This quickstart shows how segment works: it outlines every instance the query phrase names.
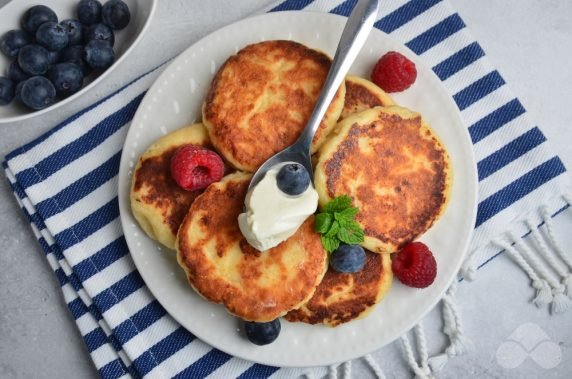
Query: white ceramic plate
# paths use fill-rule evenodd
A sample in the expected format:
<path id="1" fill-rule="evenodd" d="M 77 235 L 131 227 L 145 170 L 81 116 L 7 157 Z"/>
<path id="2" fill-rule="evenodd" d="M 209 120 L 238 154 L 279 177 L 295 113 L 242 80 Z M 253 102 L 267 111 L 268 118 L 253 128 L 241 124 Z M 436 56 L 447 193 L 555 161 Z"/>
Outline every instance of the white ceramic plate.
<path id="1" fill-rule="evenodd" d="M 458 109 L 433 72 L 423 66 L 414 54 L 379 30 L 373 30 L 350 72 L 367 78 L 378 57 L 390 50 L 400 51 L 417 63 L 418 81 L 408 90 L 393 97 L 397 102 L 421 113 L 441 138 L 450 154 L 455 175 L 450 204 L 442 218 L 421 238 L 435 253 L 438 266 L 438 275 L 433 285 L 423 290 L 408 288 L 395 280 L 386 298 L 365 318 L 333 328 L 283 321 L 281 335 L 274 343 L 261 347 L 252 344 L 241 334 L 239 321 L 228 314 L 222 306 L 210 303 L 198 296 L 188 285 L 183 271 L 177 265 L 174 252 L 166 249 L 145 236 L 132 216 L 129 203 L 129 187 L 132 171 L 138 157 L 158 138 L 168 132 L 201 119 L 200 107 L 215 72 L 228 57 L 249 43 L 273 39 L 291 39 L 333 54 L 346 21 L 344 17 L 328 14 L 297 12 L 285 12 L 263 15 L 241 21 L 214 32 L 189 48 L 170 64 L 146 94 L 133 120 L 124 146 L 119 175 L 120 210 L 125 236 L 135 263 L 147 285 L 158 300 L 176 320 L 202 340 L 227 353 L 253 361 L 276 366 L 314 366 L 331 364 L 358 357 L 377 349 L 397 338 L 416 324 L 439 300 L 455 276 L 461 264 L 471 236 L 476 215 L 477 193 L 476 166 L 468 133 L 460 118 Z"/>
<path id="2" fill-rule="evenodd" d="M 121 64 L 140 40 L 149 25 L 157 4 L 157 0 L 124 0 L 130 9 L 131 19 L 127 27 L 115 32 L 115 39 L 114 50 L 116 59 L 112 66 L 97 76 L 90 75 L 84 82 L 83 88 L 72 96 L 56 102 L 50 106 L 41 110 L 33 111 L 14 101 L 7 105 L 0 107 L 0 124 L 17 121 L 47 113 L 68 103 L 79 97 L 102 80 L 113 70 Z M 46 4 L 57 14 L 59 22 L 71 18 L 77 18 L 75 11 L 79 0 L 40 1 L 36 0 L 13 0 L 0 9 L 0 36 L 11 29 L 20 29 L 20 19 L 27 9 L 38 4 Z M 12 61 L 0 52 L 0 76 L 6 76 L 6 70 Z M 105 4 L 105 0 L 100 1 Z"/>

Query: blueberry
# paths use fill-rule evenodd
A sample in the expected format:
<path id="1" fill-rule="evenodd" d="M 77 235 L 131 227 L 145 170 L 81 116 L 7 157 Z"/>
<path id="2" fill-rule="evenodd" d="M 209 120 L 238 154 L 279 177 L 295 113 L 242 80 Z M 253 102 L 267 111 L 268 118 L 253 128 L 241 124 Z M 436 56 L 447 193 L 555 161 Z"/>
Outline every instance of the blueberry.
<path id="1" fill-rule="evenodd" d="M 0 105 L 5 105 L 10 103 L 14 99 L 15 95 L 15 89 L 16 85 L 13 81 L 8 78 L 4 77 L 0 77 Z"/>
<path id="2" fill-rule="evenodd" d="M 42 76 L 35 76 L 23 82 L 19 95 L 22 102 L 31 109 L 38 110 L 42 109 L 50 105 L 55 101 L 56 91 L 52 83 L 46 78 Z"/>
<path id="3" fill-rule="evenodd" d="M 82 0 L 78 3 L 77 10 L 77 15 L 80 22 L 85 25 L 91 25 L 97 23 L 101 21 L 101 14 L 102 6 L 100 2 L 96 0 Z"/>
<path id="4" fill-rule="evenodd" d="M 104 24 L 99 23 L 91 26 L 87 31 L 85 35 L 85 44 L 92 40 L 100 40 L 109 42 L 111 47 L 113 47 L 115 41 L 114 34 L 113 30 L 108 26 Z"/>
<path id="5" fill-rule="evenodd" d="M 85 55 L 84 55 L 86 63 L 92 68 L 96 70 L 100 70 L 105 69 L 113 64 L 114 58 L 114 53 L 112 48 L 108 42 L 100 40 L 92 40 L 86 44 L 85 49 Z"/>
<path id="6" fill-rule="evenodd" d="M 341 244 L 330 256 L 329 262 L 333 269 L 338 272 L 349 273 L 359 272 L 365 264 L 365 251 L 360 245 L 353 245 Z"/>
<path id="7" fill-rule="evenodd" d="M 20 67 L 17 60 L 13 60 L 15 61 L 12 61 L 8 68 L 7 72 L 7 76 L 16 83 L 18 83 L 27 79 L 31 76 L 27 74 L 20 68 Z"/>
<path id="8" fill-rule="evenodd" d="M 21 102 L 21 90 L 23 86 L 25 81 L 22 81 L 18 83 L 15 89 L 15 100 L 17 100 Z"/>
<path id="9" fill-rule="evenodd" d="M 36 33 L 36 39 L 37 43 L 41 45 L 47 49 L 51 51 L 58 51 L 64 48 L 68 45 L 69 39 L 68 35 L 66 31 L 63 26 L 57 23 L 53 22 L 46 22 L 39 27 Z"/>
<path id="10" fill-rule="evenodd" d="M 66 19 L 68 20 L 61 21 L 60 24 L 66 32 L 69 41 L 68 46 L 77 45 L 83 43 L 83 26 L 78 20 L 74 19 Z"/>
<path id="11" fill-rule="evenodd" d="M 17 56 L 20 49 L 27 44 L 31 43 L 31 39 L 29 35 L 25 32 L 21 30 L 10 30 L 2 35 L 0 38 L 0 50 L 9 57 L 13 58 Z"/>
<path id="12" fill-rule="evenodd" d="M 53 10 L 46 6 L 42 5 L 37 5 L 28 9 L 24 14 L 21 20 L 21 25 L 23 30 L 34 36 L 40 25 L 46 22 L 58 22 L 57 16 Z"/>
<path id="13" fill-rule="evenodd" d="M 83 73 L 81 69 L 78 65 L 71 63 L 59 63 L 50 69 L 47 76 L 54 86 L 58 96 L 65 97 L 69 96 L 81 89 L 83 82 Z"/>
<path id="14" fill-rule="evenodd" d="M 49 67 L 53 66 L 54 65 L 59 62 L 61 55 L 61 51 L 48 51 L 48 55 Z"/>
<path id="15" fill-rule="evenodd" d="M 103 6 L 102 12 L 102 16 L 103 22 L 113 29 L 118 30 L 122 29 L 127 26 L 130 20 L 130 12 L 128 6 L 121 0 L 108 0 Z"/>
<path id="16" fill-rule="evenodd" d="M 296 196 L 301 194 L 309 187 L 311 180 L 308 172 L 302 164 L 295 163 L 291 163 L 283 166 L 279 171 L 277 175 L 277 185 L 280 190 L 288 195 Z"/>
<path id="17" fill-rule="evenodd" d="M 21 69 L 26 73 L 30 75 L 41 75 L 48 71 L 49 63 L 49 52 L 44 47 L 37 45 L 26 45 L 20 49 L 18 56 L 18 62 Z"/>
<path id="18" fill-rule="evenodd" d="M 66 62 L 73 63 L 79 66 L 82 70 L 84 77 L 90 74 L 91 69 L 87 63 L 86 63 L 84 58 L 85 54 L 85 48 L 80 45 L 73 45 L 75 46 L 70 46 L 66 48 L 61 52 L 60 61 L 62 63 Z"/>
<path id="19" fill-rule="evenodd" d="M 247 338 L 253 343 L 257 345 L 266 345 L 271 343 L 277 338 L 280 333 L 281 329 L 281 325 L 279 319 L 274 320 L 269 322 L 245 322 L 245 330 Z"/>

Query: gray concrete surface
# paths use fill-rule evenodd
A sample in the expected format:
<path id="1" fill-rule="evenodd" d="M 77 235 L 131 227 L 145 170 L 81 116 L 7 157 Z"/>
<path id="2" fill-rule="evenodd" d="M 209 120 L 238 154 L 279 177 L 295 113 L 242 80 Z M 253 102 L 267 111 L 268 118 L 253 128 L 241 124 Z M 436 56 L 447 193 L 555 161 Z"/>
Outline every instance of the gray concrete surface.
<path id="1" fill-rule="evenodd" d="M 98 376 L 79 334 L 66 308 L 57 283 L 41 251 L 20 212 L 5 181 L 0 181 L 0 378 L 94 378 Z M 572 85 L 572 21 L 572 2 L 521 0 L 493 1 L 451 0 L 488 55 L 545 133 L 568 168 L 572 168 L 572 108 L 569 104 Z M 452 360 L 440 376 L 444 378 L 494 377 L 523 378 L 565 378 L 572 370 L 572 325 L 570 313 L 548 318 L 546 309 L 536 309 L 525 300 L 500 314 L 488 304 L 523 294 L 533 295 L 525 275 L 508 259 L 500 257 L 498 264 L 505 274 L 501 279 L 484 269 L 476 283 L 460 286 L 458 293 L 467 331 L 473 338 L 475 349 L 471 354 Z M 138 68 L 128 61 L 92 91 L 57 111 L 40 118 L 8 125 L 0 125 L 0 156 L 48 130 L 51 126 L 120 86 L 130 77 L 130 73 L 143 71 L 142 66 L 150 67 L 179 51 L 201 36 L 270 2 L 252 0 L 237 2 L 231 0 L 185 1 L 166 0 L 159 3 L 159 8 L 148 35 L 133 54 L 131 62 L 138 62 Z M 529 359 L 517 368 L 510 370 L 499 366 L 495 360 L 495 351 L 518 326 L 528 322 L 540 326 L 562 349 L 562 361 L 551 370 L 541 368 Z M 389 377 L 410 377 L 400 357 L 400 352 L 395 344 L 384 348 L 375 355 Z M 426 322 L 430 353 L 438 352 L 443 342 L 438 331 L 441 325 L 437 311 L 430 314 Z M 559 215 L 559 234 L 570 247 L 571 210 Z M 353 368 L 354 377 L 372 377 L 372 372 L 359 361 Z M 0 7 L 8 1 L 0 0 Z"/>

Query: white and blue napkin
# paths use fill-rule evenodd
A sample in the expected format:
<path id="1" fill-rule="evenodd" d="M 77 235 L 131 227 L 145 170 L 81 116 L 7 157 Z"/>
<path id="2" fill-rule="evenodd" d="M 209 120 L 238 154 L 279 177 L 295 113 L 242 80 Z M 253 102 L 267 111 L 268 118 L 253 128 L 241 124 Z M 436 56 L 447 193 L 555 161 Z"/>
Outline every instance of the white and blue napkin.
<path id="1" fill-rule="evenodd" d="M 121 151 L 130 121 L 146 91 L 162 69 L 158 69 L 139 77 L 113 94 L 69 118 L 42 136 L 6 155 L 3 166 L 17 198 L 60 283 L 65 300 L 85 341 L 95 365 L 103 378 L 137 377 L 164 378 L 238 377 L 243 378 L 288 377 L 303 374 L 304 370 L 264 366 L 233 357 L 205 344 L 171 318 L 150 293 L 131 260 L 119 218 L 117 183 Z M 549 148 L 541 129 L 529 120 L 521 103 L 511 92 L 500 74 L 489 64 L 483 50 L 471 35 L 464 22 L 445 0 L 386 0 L 375 26 L 412 49 L 436 73 L 457 104 L 471 136 L 478 163 L 480 197 L 476 227 L 469 258 L 462 271 L 470 278 L 478 268 L 495 269 L 494 257 L 506 250 L 525 271 L 538 291 L 535 301 L 539 306 L 553 303 L 554 312 L 567 309 L 566 285 L 572 286 L 570 275 L 572 263 L 548 232 L 538 232 L 540 224 L 549 229 L 553 216 L 569 206 L 570 177 L 561 161 Z M 347 16 L 357 0 L 286 0 L 265 11 L 298 10 L 329 12 Z M 540 266 L 519 239 L 530 232 L 537 238 L 539 254 L 552 257 L 553 266 Z M 413 368 L 418 377 L 431 374 L 426 361 Z M 443 311 L 450 320 L 459 312 L 448 304 Z M 311 372 L 319 377 L 328 373 L 327 368 L 316 368 Z M 383 363 L 370 362 L 377 371 Z M 406 356 L 412 348 L 404 341 Z M 416 327 L 414 333 L 418 336 L 423 331 Z M 454 288 L 445 296 L 453 296 Z"/>

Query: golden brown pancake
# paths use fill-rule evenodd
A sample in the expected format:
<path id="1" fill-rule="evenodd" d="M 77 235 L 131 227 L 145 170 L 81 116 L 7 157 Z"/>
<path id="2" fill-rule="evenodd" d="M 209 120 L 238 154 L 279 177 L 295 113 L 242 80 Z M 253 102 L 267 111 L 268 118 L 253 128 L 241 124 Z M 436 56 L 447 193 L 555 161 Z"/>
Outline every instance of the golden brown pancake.
<path id="1" fill-rule="evenodd" d="M 261 252 L 250 246 L 242 235 L 239 228 L 237 218 L 242 211 L 251 175 L 239 172 L 224 177 L 220 182 L 211 184 L 193 203 L 179 230 L 177 243 L 178 261 L 186 272 L 190 285 L 201 295 L 208 300 L 223 304 L 229 312 L 245 320 L 262 322 L 272 320 L 305 303 L 312 295 L 325 273 L 327 266 L 327 255 L 322 246 L 319 235 L 314 232 L 313 216 L 306 220 L 294 235 L 274 248 Z"/>
<path id="2" fill-rule="evenodd" d="M 172 178 L 170 172 L 170 161 L 173 154 L 179 147 L 185 144 L 193 144 L 210 147 L 208 134 L 202 124 L 189 125 L 164 136 L 151 145 L 140 158 L 135 168 L 133 176 L 130 197 L 133 215 L 148 236 L 169 248 L 174 250 L 177 231 L 192 202 L 203 191 L 187 191 L 180 188 Z"/>
<path id="3" fill-rule="evenodd" d="M 315 183 L 321 207 L 336 196 L 346 194 L 352 197 L 354 203 L 359 209 L 356 219 L 365 231 L 365 240 L 362 246 L 374 252 L 394 252 L 426 231 L 443 212 L 449 195 L 452 175 L 448 154 L 438 138 L 419 114 L 399 106 L 375 108 L 357 113 L 341 121 L 336 128 L 335 134 L 320 150 L 318 163 L 315 170 Z"/>
<path id="4" fill-rule="evenodd" d="M 295 142 L 303 129 L 313 109 L 331 63 L 331 59 L 326 55 L 296 42 L 279 40 L 261 42 L 247 46 L 228 59 L 219 70 L 213 80 L 203 107 L 203 119 L 213 144 L 222 155 L 235 167 L 241 170 L 253 172 L 271 156 Z M 342 85 L 331 104 L 313 140 L 312 152 L 316 151 L 322 144 L 340 116 L 344 104 L 345 85 Z"/>
<path id="5" fill-rule="evenodd" d="M 366 262 L 363 269 L 356 273 L 339 273 L 330 267 L 311 299 L 301 307 L 287 313 L 285 317 L 288 321 L 315 324 L 321 323 L 334 327 L 346 322 L 363 317 L 369 313 L 375 304 L 382 300 L 389 289 L 392 281 L 391 260 L 389 254 L 376 254 L 366 251 Z"/>
<path id="6" fill-rule="evenodd" d="M 346 89 L 344 106 L 340 118 L 342 119 L 347 117 L 352 114 L 378 106 L 388 106 L 395 105 L 395 103 L 391 97 L 384 91 L 372 82 L 363 78 L 351 75 L 348 75 L 345 80 Z"/>

